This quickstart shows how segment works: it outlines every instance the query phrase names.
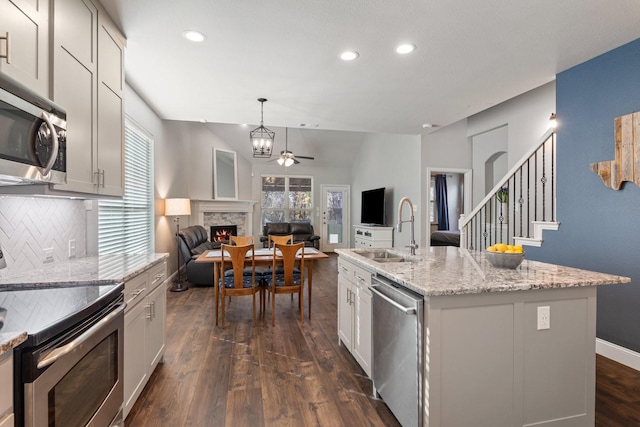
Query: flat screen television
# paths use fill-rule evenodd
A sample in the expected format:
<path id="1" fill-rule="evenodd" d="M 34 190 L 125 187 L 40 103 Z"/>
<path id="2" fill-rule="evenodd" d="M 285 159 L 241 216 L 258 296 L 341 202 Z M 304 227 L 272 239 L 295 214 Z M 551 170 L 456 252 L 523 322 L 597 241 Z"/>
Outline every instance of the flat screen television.
<path id="1" fill-rule="evenodd" d="M 366 225 L 378 225 L 385 226 L 385 188 L 378 188 L 376 189 L 362 191 L 361 202 L 361 224 Z"/>

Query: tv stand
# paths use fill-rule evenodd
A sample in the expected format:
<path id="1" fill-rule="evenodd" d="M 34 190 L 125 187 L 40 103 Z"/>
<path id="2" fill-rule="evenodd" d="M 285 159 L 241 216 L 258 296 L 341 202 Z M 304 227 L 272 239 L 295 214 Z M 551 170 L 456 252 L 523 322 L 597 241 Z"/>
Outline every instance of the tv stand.
<path id="1" fill-rule="evenodd" d="M 366 225 L 354 225 L 355 235 L 355 248 L 391 248 L 393 245 L 393 227 Z"/>

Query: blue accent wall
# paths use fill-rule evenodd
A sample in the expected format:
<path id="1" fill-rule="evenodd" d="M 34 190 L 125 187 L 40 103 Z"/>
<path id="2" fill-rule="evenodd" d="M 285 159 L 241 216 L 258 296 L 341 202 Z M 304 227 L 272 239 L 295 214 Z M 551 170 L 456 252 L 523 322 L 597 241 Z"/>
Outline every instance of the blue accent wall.
<path id="1" fill-rule="evenodd" d="M 604 286 L 598 287 L 597 337 L 640 353 L 640 188 L 627 181 L 621 190 L 615 191 L 605 186 L 599 176 L 590 171 L 589 164 L 614 158 L 614 118 L 640 110 L 640 39 L 556 75 L 556 111 L 558 119 L 557 146 L 557 219 L 561 224 L 558 232 L 545 231 L 542 248 L 527 249 L 527 258 L 631 277 L 632 284 Z"/>

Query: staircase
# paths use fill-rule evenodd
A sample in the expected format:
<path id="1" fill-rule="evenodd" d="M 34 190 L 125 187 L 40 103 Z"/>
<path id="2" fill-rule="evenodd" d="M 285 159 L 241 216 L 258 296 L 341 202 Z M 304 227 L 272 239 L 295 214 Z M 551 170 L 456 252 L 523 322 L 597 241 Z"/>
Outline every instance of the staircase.
<path id="1" fill-rule="evenodd" d="M 539 140 L 485 197 L 470 214 L 460 216 L 460 247 L 472 250 L 480 250 L 497 243 L 539 247 L 543 243 L 543 230 L 557 230 L 560 224 L 556 220 L 555 131 L 551 128 Z"/>

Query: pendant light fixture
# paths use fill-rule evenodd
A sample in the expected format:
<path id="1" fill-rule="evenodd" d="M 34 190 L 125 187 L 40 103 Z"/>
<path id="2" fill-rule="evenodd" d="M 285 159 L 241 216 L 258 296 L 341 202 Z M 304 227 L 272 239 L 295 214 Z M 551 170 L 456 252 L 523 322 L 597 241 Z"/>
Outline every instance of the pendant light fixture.
<path id="1" fill-rule="evenodd" d="M 267 99 L 263 98 L 256 99 L 261 103 L 261 119 L 259 127 L 250 132 L 250 139 L 254 158 L 270 158 L 272 153 L 274 142 L 275 132 L 271 131 L 263 126 L 263 106 Z"/>

